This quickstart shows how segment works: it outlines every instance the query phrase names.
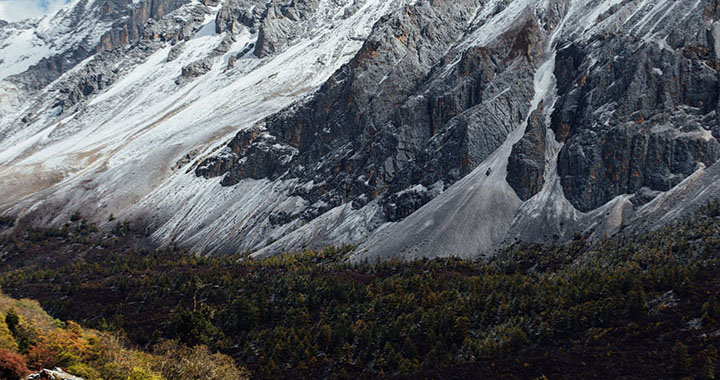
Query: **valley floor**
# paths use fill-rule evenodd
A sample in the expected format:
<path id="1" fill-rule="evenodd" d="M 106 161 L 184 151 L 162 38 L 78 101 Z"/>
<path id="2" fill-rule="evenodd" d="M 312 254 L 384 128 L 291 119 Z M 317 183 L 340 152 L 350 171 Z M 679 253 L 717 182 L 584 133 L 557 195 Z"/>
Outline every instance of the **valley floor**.
<path id="1" fill-rule="evenodd" d="M 653 232 L 591 244 L 580 237 L 567 246 L 519 245 L 506 248 L 490 261 L 443 259 L 349 264 L 346 258 L 352 247 L 300 252 L 256 260 L 245 254 L 203 258 L 175 248 L 145 249 L 144 237 L 123 222 L 110 231 L 100 231 L 77 217 L 59 229 L 35 229 L 5 234 L 0 242 L 0 286 L 9 296 L 35 298 L 55 319 L 72 320 L 110 334 L 125 335 L 134 346 L 146 350 L 169 338 L 191 347 L 202 345 L 232 356 L 239 367 L 246 367 L 254 378 L 382 378 L 633 379 L 714 379 L 720 376 L 720 202 L 711 202 L 691 219 Z M 0 224 L 8 228 L 13 221 L 3 220 Z"/>

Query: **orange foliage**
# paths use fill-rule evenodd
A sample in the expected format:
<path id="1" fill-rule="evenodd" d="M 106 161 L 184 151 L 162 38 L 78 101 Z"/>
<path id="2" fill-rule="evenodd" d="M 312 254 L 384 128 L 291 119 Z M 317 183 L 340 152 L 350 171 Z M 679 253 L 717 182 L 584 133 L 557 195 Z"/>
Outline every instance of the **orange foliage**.
<path id="1" fill-rule="evenodd" d="M 67 329 L 55 329 L 44 335 L 40 336 L 37 342 L 29 351 L 26 356 L 30 367 L 38 369 L 44 368 L 65 367 L 89 359 L 96 357 L 99 351 L 97 337 L 90 335 L 84 334 L 82 328 L 74 322 L 68 322 Z"/>

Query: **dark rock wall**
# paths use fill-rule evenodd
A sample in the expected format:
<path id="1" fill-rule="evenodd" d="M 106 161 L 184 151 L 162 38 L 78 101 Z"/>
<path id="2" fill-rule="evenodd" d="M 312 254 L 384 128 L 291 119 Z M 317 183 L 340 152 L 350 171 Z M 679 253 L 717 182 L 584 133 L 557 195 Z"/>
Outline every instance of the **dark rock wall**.
<path id="1" fill-rule="evenodd" d="M 546 118 L 542 111 L 543 105 L 541 104 L 538 109 L 530 115 L 525 133 L 519 142 L 515 144 L 508 160 L 507 173 L 507 181 L 521 199 L 525 201 L 540 192 L 545 182 L 544 178 L 546 165 L 546 142 L 547 128 L 545 120 Z"/>
<path id="2" fill-rule="evenodd" d="M 541 56 L 544 34 L 529 9 L 525 15 L 525 21 L 508 30 L 495 45 L 458 51 L 454 44 L 463 37 L 477 4 L 471 1 L 435 1 L 406 7 L 385 17 L 377 23 L 371 35 L 354 59 L 335 73 L 308 103 L 271 117 L 256 132 L 241 132 L 220 155 L 208 159 L 199 166 L 196 174 L 207 177 L 225 175 L 222 185 L 232 185 L 245 178 L 297 178 L 301 184 L 293 193 L 307 199 L 312 206 L 304 213 L 303 218 L 310 219 L 349 200 L 358 208 L 379 197 L 388 220 L 402 219 L 430 200 L 440 191 L 468 173 L 502 143 L 511 129 L 525 116 L 532 93 L 532 73 Z M 424 185 L 411 192 L 402 191 L 416 185 Z M 253 140 L 248 139 L 249 134 L 258 136 Z"/>
<path id="3" fill-rule="evenodd" d="M 573 42 L 559 51 L 555 70 L 560 98 L 552 116 L 552 127 L 558 140 L 565 143 L 558 160 L 558 169 L 566 196 L 577 209 L 584 211 L 595 209 L 621 194 L 640 194 L 640 190 L 665 191 L 676 185 L 695 170 L 698 163 L 710 165 L 720 158 L 720 145 L 706 131 L 717 125 L 718 90 L 719 86 L 717 69 L 720 65 L 712 36 L 710 18 L 718 19 L 716 4 L 708 2 L 704 12 L 694 12 L 681 23 L 662 25 L 671 30 L 665 38 L 662 30 L 621 31 L 583 42 Z M 654 40 L 638 33 L 654 32 Z M 644 197 L 639 204 L 652 199 Z"/>

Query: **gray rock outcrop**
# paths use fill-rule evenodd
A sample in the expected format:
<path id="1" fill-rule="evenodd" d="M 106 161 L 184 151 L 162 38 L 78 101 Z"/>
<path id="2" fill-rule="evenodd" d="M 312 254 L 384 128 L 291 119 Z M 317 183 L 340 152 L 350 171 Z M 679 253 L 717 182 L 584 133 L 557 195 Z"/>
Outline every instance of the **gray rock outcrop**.
<path id="1" fill-rule="evenodd" d="M 645 27 L 621 28 L 617 32 L 589 40 L 570 43 L 559 51 L 555 70 L 560 98 L 552 118 L 552 127 L 558 140 L 565 143 L 558 161 L 558 168 L 567 197 L 578 210 L 589 211 L 601 206 L 620 194 L 638 194 L 645 189 L 667 191 L 695 171 L 698 163 L 710 165 L 720 158 L 720 147 L 710 131 L 717 123 L 719 61 L 711 31 L 718 16 L 717 5 L 703 1 L 696 11 L 669 14 L 670 19 L 662 23 L 648 23 Z M 674 7 L 673 2 L 666 2 L 663 9 Z M 669 25 L 682 25 L 682 30 Z M 640 17 L 636 15 L 628 25 Z"/>
<path id="2" fill-rule="evenodd" d="M 388 220 L 399 220 L 418 209 L 438 193 L 416 190 L 433 188 L 440 192 L 468 173 L 503 142 L 514 125 L 521 122 L 531 96 L 532 68 L 540 57 L 542 34 L 535 19 L 527 12 L 525 22 L 512 27 L 495 45 L 455 51 L 459 61 L 453 61 L 445 55 L 463 34 L 476 5 L 471 1 L 452 4 L 418 4 L 388 16 L 375 26 L 374 32 L 357 55 L 325 84 L 309 103 L 270 118 L 261 127 L 279 148 L 270 151 L 259 146 L 249 149 L 257 153 L 239 155 L 235 152 L 247 142 L 246 132 L 241 132 L 228 146 L 229 154 L 207 159 L 196 173 L 207 178 L 224 175 L 222 185 L 234 185 L 261 166 L 269 178 L 297 178 L 300 183 L 316 183 L 310 190 L 306 186 L 290 193 L 302 196 L 313 206 L 302 215 L 311 219 L 340 204 L 350 202 L 358 208 L 379 197 Z M 268 146 L 264 140 L 254 144 Z M 406 192 L 412 186 L 416 191 Z"/>
<path id="3" fill-rule="evenodd" d="M 544 179 L 546 164 L 546 146 L 547 128 L 541 107 L 530 115 L 525 133 L 519 142 L 514 144 L 511 155 L 508 160 L 507 175 L 507 181 L 521 199 L 525 202 L 541 191 L 545 183 Z"/>

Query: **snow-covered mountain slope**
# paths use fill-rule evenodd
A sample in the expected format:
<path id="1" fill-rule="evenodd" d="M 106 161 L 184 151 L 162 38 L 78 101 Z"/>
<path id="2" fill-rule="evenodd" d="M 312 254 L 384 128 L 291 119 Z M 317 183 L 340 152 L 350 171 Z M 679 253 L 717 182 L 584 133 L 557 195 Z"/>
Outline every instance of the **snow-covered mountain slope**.
<path id="1" fill-rule="evenodd" d="M 76 0 L 53 16 L 0 27 L 0 179 L 0 210 L 26 224 L 61 224 L 76 211 L 102 224 L 111 215 L 143 225 L 159 244 L 178 243 L 209 254 L 251 249 L 261 256 L 283 250 L 351 243 L 360 245 L 354 259 L 451 255 L 478 256 L 518 239 L 530 241 L 565 241 L 579 233 L 598 237 L 617 232 L 624 226 L 650 227 L 681 212 L 690 212 L 719 185 L 713 165 L 720 156 L 717 115 L 720 20 L 717 4 L 709 0 L 461 0 L 449 1 L 315 0 L 293 1 L 226 0 L 184 1 Z M 32 46 L 25 55 L 17 53 L 20 44 Z"/>
<path id="2" fill-rule="evenodd" d="M 195 197 L 201 187 L 214 188 L 212 199 L 217 200 L 239 193 L 220 188 L 212 181 L 200 181 L 185 172 L 193 156 L 214 148 L 213 144 L 226 140 L 228 135 L 288 106 L 315 89 L 356 52 L 376 19 L 396 6 L 393 2 L 375 1 L 360 5 L 351 3 L 341 6 L 328 2 L 321 2 L 310 16 L 315 27 L 294 38 L 294 44 L 278 54 L 260 60 L 252 53 L 259 34 L 245 27 L 230 36 L 229 32 L 217 33 L 215 19 L 221 5 L 210 7 L 192 1 L 166 17 L 173 19 L 195 15 L 198 8 L 204 15 L 190 38 L 176 43 L 146 39 L 135 45 L 120 48 L 109 57 L 95 55 L 69 71 L 45 89 L 31 95 L 37 103 L 23 101 L 21 107 L 3 119 L 4 129 L 13 131 L 1 141 L 0 153 L 5 201 L 14 204 L 13 209 L 24 213 L 49 204 L 62 204 L 65 212 L 56 213 L 44 211 L 36 213 L 39 224 L 62 221 L 72 209 L 88 210 L 90 215 L 101 219 L 114 212 L 120 216 L 139 209 L 136 203 L 152 204 L 149 210 L 155 210 L 166 202 L 173 208 L 184 207 L 184 202 L 169 201 L 168 196 Z M 105 76 L 109 72 L 117 77 L 115 81 L 67 110 L 58 105 L 63 92 L 57 88 L 86 75 Z M 208 71 L 197 78 L 189 66 L 207 60 Z M 21 121 L 25 114 L 32 114 L 34 120 L 29 124 Z"/>

